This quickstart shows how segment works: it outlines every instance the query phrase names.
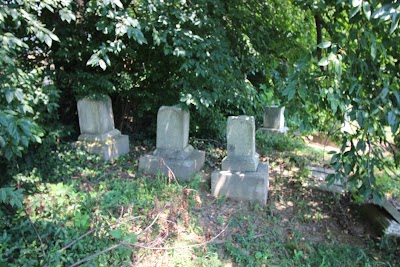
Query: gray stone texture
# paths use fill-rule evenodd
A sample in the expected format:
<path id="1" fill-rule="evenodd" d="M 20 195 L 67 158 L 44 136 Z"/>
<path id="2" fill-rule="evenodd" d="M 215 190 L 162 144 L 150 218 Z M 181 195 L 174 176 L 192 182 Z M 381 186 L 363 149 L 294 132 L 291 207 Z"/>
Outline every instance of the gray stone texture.
<path id="1" fill-rule="evenodd" d="M 280 107 L 276 105 L 271 105 L 273 106 L 266 107 L 264 111 L 264 114 L 263 127 L 267 128 L 276 129 L 280 129 L 284 127 L 284 113 L 285 107 L 278 108 Z"/>
<path id="2" fill-rule="evenodd" d="M 282 133 L 286 133 L 288 130 L 288 128 L 284 126 L 284 113 L 285 107 L 281 107 L 280 109 L 278 105 L 272 105 L 270 106 L 265 108 L 264 113 L 263 122 L 263 126 L 264 127 L 259 130 L 266 131 Z"/>
<path id="3" fill-rule="evenodd" d="M 268 163 L 259 163 L 259 156 L 255 150 L 255 122 L 253 117 L 247 116 L 232 116 L 228 118 L 227 127 L 227 157 L 223 159 L 221 165 L 222 171 L 217 170 L 212 173 L 211 180 L 211 193 L 216 197 L 222 195 L 235 199 L 256 202 L 266 206 L 268 191 Z"/>
<path id="4" fill-rule="evenodd" d="M 259 155 L 255 151 L 255 124 L 254 117 L 246 116 L 229 116 L 227 124 L 227 157 L 222 160 L 221 166 L 222 170 L 233 171 L 256 171 L 259 161 Z"/>
<path id="5" fill-rule="evenodd" d="M 211 194 L 216 197 L 222 195 L 233 199 L 246 201 L 257 202 L 262 205 L 266 205 L 268 196 L 268 189 L 269 185 L 268 174 L 268 163 L 260 163 L 258 166 L 257 171 L 253 172 L 242 172 L 220 171 L 217 170 L 212 173 L 211 178 Z"/>
<path id="6" fill-rule="evenodd" d="M 79 121 L 81 134 L 78 138 L 76 145 L 83 146 L 89 153 L 101 155 L 106 160 L 111 160 L 123 154 L 127 154 L 129 151 L 129 137 L 126 135 L 122 135 L 120 131 L 114 128 L 114 122 L 111 99 L 107 96 L 102 100 L 96 100 L 82 99 L 77 102 Z"/>
<path id="7" fill-rule="evenodd" d="M 205 152 L 203 151 L 193 150 L 185 159 L 173 158 L 162 157 L 149 154 L 142 156 L 139 161 L 139 169 L 147 174 L 154 175 L 161 173 L 166 175 L 170 175 L 171 170 L 176 177 L 185 180 L 190 180 L 194 174 L 200 171 L 204 165 L 205 159 Z"/>
<path id="8" fill-rule="evenodd" d="M 204 166 L 205 158 L 205 152 L 196 150 L 192 146 L 188 144 L 189 134 L 189 125 L 190 117 L 189 112 L 175 106 L 161 106 L 158 112 L 157 119 L 157 129 L 156 150 L 152 153 L 141 157 L 139 161 L 139 169 L 143 171 L 144 173 L 154 175 L 158 173 L 162 173 L 168 175 L 172 171 L 175 177 L 185 180 L 188 180 Z"/>
<path id="9" fill-rule="evenodd" d="M 110 97 L 106 96 L 104 100 L 94 100 L 84 99 L 78 100 L 77 109 L 78 107 L 79 122 L 81 134 L 92 134 L 94 135 L 105 134 L 115 129 L 113 116 L 112 105 Z"/>
<path id="10" fill-rule="evenodd" d="M 174 106 L 162 106 L 159 110 L 157 116 L 157 134 L 156 145 L 157 149 L 173 150 L 177 151 L 182 150 L 186 148 L 188 144 L 189 132 L 189 112 L 185 111 L 178 107 Z"/>

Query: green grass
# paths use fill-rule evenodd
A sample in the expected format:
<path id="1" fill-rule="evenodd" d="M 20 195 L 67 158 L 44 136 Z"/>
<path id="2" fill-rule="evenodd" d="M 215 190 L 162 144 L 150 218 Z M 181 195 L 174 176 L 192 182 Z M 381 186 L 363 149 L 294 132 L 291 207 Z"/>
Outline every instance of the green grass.
<path id="1" fill-rule="evenodd" d="M 271 190 L 268 206 L 238 202 L 221 197 L 216 199 L 209 195 L 209 180 L 197 176 L 189 183 L 171 181 L 165 176 L 148 177 L 137 172 L 138 159 L 141 153 L 135 150 L 112 163 L 101 161 L 98 157 L 64 146 L 46 155 L 33 157 L 30 162 L 18 166 L 11 170 L 13 176 L 10 187 L 24 189 L 23 207 L 11 205 L 9 200 L 19 195 L 8 195 L 8 199 L 0 198 L 5 204 L 0 207 L 0 266 L 69 266 L 82 260 L 83 266 L 153 266 L 157 264 L 167 266 L 394 266 L 399 263 L 396 241 L 366 243 L 362 245 L 338 242 L 333 233 L 330 238 L 328 229 L 325 239 L 317 242 L 310 238 L 314 234 L 304 230 L 296 230 L 298 226 L 323 228 L 328 222 L 326 218 L 329 209 L 335 209 L 335 200 L 319 194 L 309 192 L 299 186 L 299 179 L 308 174 L 302 172 L 302 168 L 312 162 L 317 162 L 323 152 L 307 149 L 300 139 L 284 136 L 266 137 L 257 133 L 259 148 L 263 156 L 272 151 L 269 146 L 282 149 L 271 159 L 279 161 L 286 170 L 299 168 L 289 179 L 278 175 Z M 224 150 L 216 146 L 207 146 L 210 163 L 220 161 L 225 154 Z M 272 205 L 278 203 L 292 203 L 293 213 L 282 212 Z M 209 241 L 221 232 L 215 243 Z M 192 245 L 205 243 L 201 246 L 192 246 Z"/>

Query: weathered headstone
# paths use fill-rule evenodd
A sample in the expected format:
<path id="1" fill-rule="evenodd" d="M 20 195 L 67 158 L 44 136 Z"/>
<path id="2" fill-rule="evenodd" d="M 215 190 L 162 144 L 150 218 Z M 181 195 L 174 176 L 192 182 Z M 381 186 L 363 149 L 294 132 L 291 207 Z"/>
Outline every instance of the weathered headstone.
<path id="1" fill-rule="evenodd" d="M 256 171 L 258 166 L 259 160 L 259 155 L 255 151 L 255 125 L 253 117 L 243 116 L 237 117 L 228 117 L 227 142 L 227 156 L 222 162 L 222 169 L 232 171 Z"/>
<path id="2" fill-rule="evenodd" d="M 78 142 L 76 144 L 84 147 L 89 153 L 101 155 L 106 160 L 111 160 L 121 155 L 129 152 L 129 137 L 126 135 L 122 135 L 119 130 L 115 129 L 113 116 L 112 105 L 110 97 L 106 96 L 104 100 L 97 100 L 83 99 L 79 100 L 77 105 L 78 109 L 79 122 L 81 134 L 78 138 Z"/>
<path id="3" fill-rule="evenodd" d="M 259 163 L 259 156 L 255 151 L 255 125 L 254 118 L 250 116 L 232 116 L 228 118 L 227 129 L 227 157 L 223 159 L 221 166 L 222 170 L 217 170 L 212 173 L 211 180 L 211 193 L 215 196 L 223 195 L 234 199 L 251 201 L 266 205 L 268 194 L 268 188 L 269 184 L 268 177 L 268 163 Z"/>
<path id="4" fill-rule="evenodd" d="M 272 105 L 267 107 L 266 107 L 264 111 L 263 124 L 263 128 L 261 128 L 261 130 L 266 131 L 282 133 L 286 133 L 288 130 L 288 128 L 284 126 L 285 119 L 284 118 L 284 113 L 285 107 L 280 107 L 277 105 Z"/>
<path id="5" fill-rule="evenodd" d="M 189 112 L 175 106 L 163 106 L 158 110 L 157 121 L 157 129 L 156 150 L 151 154 L 146 155 L 140 158 L 139 163 L 139 169 L 143 170 L 144 173 L 151 174 L 163 173 L 166 174 L 173 172 L 176 177 L 187 180 L 196 173 L 204 166 L 205 156 L 205 152 L 196 150 L 192 146 L 188 144 L 189 134 L 189 125 L 190 117 Z"/>

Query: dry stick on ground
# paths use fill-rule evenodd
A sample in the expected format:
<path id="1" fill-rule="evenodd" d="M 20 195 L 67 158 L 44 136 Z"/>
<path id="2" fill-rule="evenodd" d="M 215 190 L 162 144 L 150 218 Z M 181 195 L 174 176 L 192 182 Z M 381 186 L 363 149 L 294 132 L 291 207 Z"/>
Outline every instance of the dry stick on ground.
<path id="1" fill-rule="evenodd" d="M 45 250 L 44 249 L 44 245 L 40 235 L 39 234 L 31 219 L 30 218 L 29 214 L 26 209 L 24 209 L 25 213 L 26 215 L 27 213 L 28 220 L 31 226 L 34 230 L 40 242 L 42 252 L 42 256 L 46 256 Z"/>
<path id="2" fill-rule="evenodd" d="M 191 245 L 175 247 L 164 247 L 166 248 L 158 247 L 149 247 L 141 245 L 137 243 L 131 243 L 127 242 L 127 240 L 122 241 L 117 244 L 110 247 L 87 257 L 69 266 L 70 267 L 74 267 L 86 262 L 100 255 L 115 249 L 123 245 L 128 245 L 145 249 L 154 250 L 170 250 L 187 248 L 194 247 L 199 247 L 211 243 L 217 238 L 227 229 L 228 225 L 222 230 L 222 231 L 211 239 L 207 241 L 200 243 Z M 141 233 L 136 236 L 138 236 L 142 234 L 146 231 L 154 224 L 160 213 L 159 213 L 150 225 L 144 230 Z"/>
<path id="3" fill-rule="evenodd" d="M 167 165 L 163 158 L 160 158 L 161 163 L 165 165 L 167 168 L 169 172 L 172 176 L 177 184 L 178 186 L 179 184 L 174 173 L 171 168 Z"/>

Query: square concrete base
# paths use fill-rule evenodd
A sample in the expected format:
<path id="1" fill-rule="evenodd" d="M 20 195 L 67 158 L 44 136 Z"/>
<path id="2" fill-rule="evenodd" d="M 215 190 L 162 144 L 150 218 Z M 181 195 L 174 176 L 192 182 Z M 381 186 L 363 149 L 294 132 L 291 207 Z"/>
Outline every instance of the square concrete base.
<path id="1" fill-rule="evenodd" d="M 188 180 L 204 166 L 205 158 L 205 152 L 203 151 L 193 150 L 191 154 L 187 158 L 183 159 L 169 158 L 164 158 L 156 155 L 150 154 L 145 155 L 140 158 L 139 163 L 139 170 L 141 170 L 146 174 L 157 175 L 155 174 L 162 173 L 168 175 L 169 171 L 168 166 L 176 177 L 184 180 Z"/>
<path id="2" fill-rule="evenodd" d="M 288 127 L 283 127 L 279 129 L 271 128 L 259 128 L 259 131 L 263 131 L 275 133 L 281 133 L 286 134 L 289 129 Z"/>
<path id="3" fill-rule="evenodd" d="M 269 180 L 268 163 L 259 163 L 257 171 L 253 172 L 245 172 L 217 171 L 213 171 L 211 178 L 211 194 L 216 197 L 222 195 L 233 199 L 246 201 L 257 202 L 262 205 L 266 205 L 268 194 Z"/>
<path id="4" fill-rule="evenodd" d="M 254 154 L 253 156 L 245 157 L 240 157 L 228 156 L 223 159 L 221 163 L 221 169 L 233 172 L 239 171 L 240 172 L 256 172 L 259 164 L 259 154 L 255 153 Z"/>
<path id="5" fill-rule="evenodd" d="M 88 153 L 100 155 L 105 160 L 112 160 L 116 158 L 121 155 L 129 153 L 129 137 L 126 135 L 118 135 L 103 141 L 76 141 L 74 145 L 83 147 Z"/>

